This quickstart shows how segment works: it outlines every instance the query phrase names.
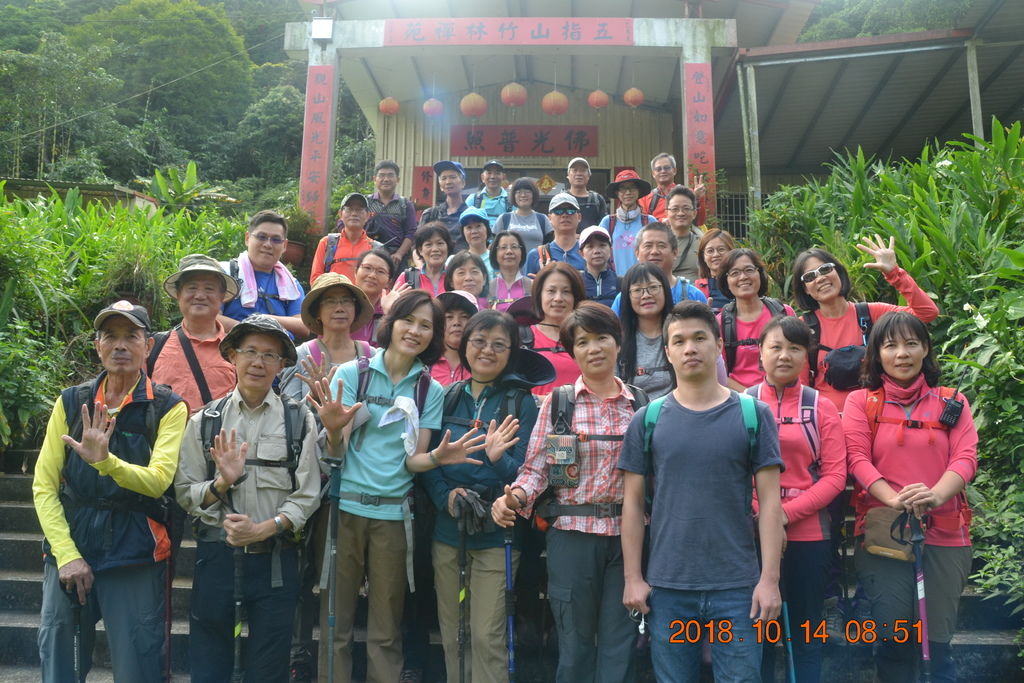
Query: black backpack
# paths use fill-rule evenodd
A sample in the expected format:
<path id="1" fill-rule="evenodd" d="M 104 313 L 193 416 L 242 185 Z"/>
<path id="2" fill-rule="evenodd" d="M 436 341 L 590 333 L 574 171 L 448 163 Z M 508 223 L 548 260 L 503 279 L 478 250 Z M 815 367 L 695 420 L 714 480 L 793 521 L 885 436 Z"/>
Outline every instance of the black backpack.
<path id="1" fill-rule="evenodd" d="M 533 350 L 539 352 L 549 352 L 562 353 L 568 351 L 557 341 L 554 346 L 550 347 L 534 348 L 535 336 L 531 326 L 519 326 L 520 336 L 520 347 Z"/>
<path id="2" fill-rule="evenodd" d="M 758 338 L 737 339 L 736 303 L 734 299 L 721 308 L 721 320 L 727 372 L 731 372 L 735 364 L 738 346 L 758 345 Z M 784 304 L 776 299 L 769 297 L 760 297 L 761 302 L 768 307 L 772 317 L 785 314 Z"/>
<path id="3" fill-rule="evenodd" d="M 862 334 L 863 345 L 850 345 L 835 349 L 820 343 L 820 322 L 815 310 L 802 315 L 804 320 L 812 330 L 815 339 L 818 343 L 809 364 L 810 386 L 814 387 L 817 376 L 818 356 L 821 350 L 826 350 L 825 362 L 827 366 L 824 379 L 830 385 L 837 390 L 844 391 L 860 387 L 860 371 L 866 351 L 867 340 L 873 325 L 868 304 L 867 302 L 857 302 L 855 306 L 857 320 Z"/>

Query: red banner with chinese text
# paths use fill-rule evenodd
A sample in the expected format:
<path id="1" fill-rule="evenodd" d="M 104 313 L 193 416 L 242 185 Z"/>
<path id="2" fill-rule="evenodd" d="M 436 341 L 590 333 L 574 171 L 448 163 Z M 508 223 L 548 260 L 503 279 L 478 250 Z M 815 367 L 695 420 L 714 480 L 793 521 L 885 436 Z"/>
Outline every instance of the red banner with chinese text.
<path id="1" fill-rule="evenodd" d="M 684 114 L 686 118 L 687 153 L 686 178 L 692 173 L 701 174 L 701 179 L 708 187 L 709 192 L 713 190 L 715 174 L 714 116 L 712 90 L 711 65 L 707 63 L 688 63 L 684 65 L 685 83 L 685 93 Z"/>
<path id="2" fill-rule="evenodd" d="M 413 180 L 411 200 L 417 208 L 425 208 L 433 206 L 435 181 L 433 168 L 430 166 L 416 166 L 413 170 Z"/>
<path id="3" fill-rule="evenodd" d="M 330 195 L 328 161 L 333 146 L 333 123 L 331 119 L 334 72 L 334 67 L 329 65 L 316 65 L 308 67 L 303 133 L 299 196 L 301 208 L 312 216 L 319 226 L 326 229 L 330 227 L 327 214 Z"/>
<path id="4" fill-rule="evenodd" d="M 615 45 L 620 46 L 633 45 L 633 20 L 629 18 L 544 17 L 540 18 L 503 17 L 499 18 L 451 18 L 385 19 L 384 46 L 447 45 Z"/>
<path id="5" fill-rule="evenodd" d="M 451 129 L 451 140 L 450 151 L 452 156 L 561 156 L 572 157 L 577 156 L 592 157 L 598 155 L 598 126 L 542 125 L 453 125 Z"/>

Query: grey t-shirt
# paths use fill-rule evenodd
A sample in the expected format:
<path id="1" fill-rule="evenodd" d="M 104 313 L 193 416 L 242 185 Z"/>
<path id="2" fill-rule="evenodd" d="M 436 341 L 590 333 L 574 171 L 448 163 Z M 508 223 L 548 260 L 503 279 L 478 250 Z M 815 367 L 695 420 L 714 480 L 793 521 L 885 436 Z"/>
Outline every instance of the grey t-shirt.
<path id="1" fill-rule="evenodd" d="M 527 250 L 523 256 L 524 262 L 528 254 L 542 244 L 546 235 L 553 232 L 553 228 L 546 215 L 536 212 L 526 217 L 521 216 L 515 211 L 500 215 L 495 225 L 495 233 L 506 231 L 518 233 L 523 240 Z"/>
<path id="2" fill-rule="evenodd" d="M 722 590 L 756 585 L 760 572 L 756 553 L 751 505 L 753 474 L 764 467 L 782 466 L 776 423 L 768 405 L 758 401 L 758 443 L 753 460 L 749 456 L 749 441 L 737 395 L 734 391 L 726 401 L 706 411 L 694 411 L 681 406 L 672 394 L 666 399 L 653 432 L 654 493 L 651 526 L 651 543 L 646 580 L 652 586 L 678 590 Z M 646 406 L 635 414 L 626 433 L 618 468 L 646 475 L 643 435 Z"/>
<path id="3" fill-rule="evenodd" d="M 673 379 L 674 373 L 664 354 L 663 337 L 660 335 L 654 338 L 648 338 L 637 329 L 635 335 L 636 343 L 637 371 L 643 367 L 644 373 L 624 380 L 644 390 L 652 400 L 661 396 L 672 390 L 674 386 Z"/>

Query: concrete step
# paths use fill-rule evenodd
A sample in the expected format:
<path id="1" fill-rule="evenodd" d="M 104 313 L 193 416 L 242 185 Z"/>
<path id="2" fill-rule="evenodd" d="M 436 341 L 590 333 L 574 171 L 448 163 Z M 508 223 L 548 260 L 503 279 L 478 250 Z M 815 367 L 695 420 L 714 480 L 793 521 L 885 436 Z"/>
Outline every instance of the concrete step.
<path id="1" fill-rule="evenodd" d="M 16 571 L 35 571 L 41 574 L 42 568 L 42 547 L 43 535 L 38 532 L 22 532 L 2 531 L 0 535 L 0 566 L 5 569 Z M 179 549 L 176 576 L 191 578 L 196 557 L 195 541 L 185 540 Z"/>
<path id="2" fill-rule="evenodd" d="M 32 497 L 31 486 L 33 477 L 29 474 L 6 474 L 0 473 L 0 501 L 25 502 L 32 502 Z"/>
<path id="3" fill-rule="evenodd" d="M 22 665 L 0 665 L 0 681 L 7 683 L 37 683 L 40 679 L 40 670 L 38 666 Z M 88 677 L 88 683 L 114 683 L 113 671 L 106 667 L 93 667 L 90 671 Z M 186 672 L 173 674 L 171 683 L 188 683 L 190 679 Z"/>
<path id="4" fill-rule="evenodd" d="M 32 449 L 10 449 L 0 452 L 0 472 L 10 474 L 22 474 L 27 473 L 31 475 L 38 456 L 39 448 Z"/>
<path id="5" fill-rule="evenodd" d="M 5 501 L 0 503 L 0 532 L 10 531 L 15 532 L 21 532 L 40 533 L 41 531 L 37 516 L 32 502 L 13 502 Z"/>

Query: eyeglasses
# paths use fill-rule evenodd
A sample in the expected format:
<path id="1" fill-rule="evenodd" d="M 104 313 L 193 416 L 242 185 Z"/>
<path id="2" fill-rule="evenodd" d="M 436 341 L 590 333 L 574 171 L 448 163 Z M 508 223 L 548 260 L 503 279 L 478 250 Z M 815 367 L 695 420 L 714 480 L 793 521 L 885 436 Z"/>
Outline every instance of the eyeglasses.
<path id="1" fill-rule="evenodd" d="M 265 233 L 255 233 L 250 235 L 260 243 L 264 243 L 269 242 L 275 246 L 279 246 L 285 242 L 285 238 L 278 236 L 272 236 Z"/>
<path id="2" fill-rule="evenodd" d="M 703 253 L 708 256 L 712 256 L 718 254 L 726 254 L 731 250 L 727 247 L 721 246 L 723 247 L 709 247 L 705 249 Z"/>
<path id="3" fill-rule="evenodd" d="M 321 300 L 321 307 L 333 307 L 340 306 L 355 305 L 356 301 L 353 297 L 326 297 Z"/>
<path id="4" fill-rule="evenodd" d="M 393 172 L 378 172 L 375 176 L 379 179 L 397 179 L 397 174 Z"/>
<path id="5" fill-rule="evenodd" d="M 506 243 L 498 246 L 497 251 L 507 251 L 511 252 L 515 251 L 519 251 L 522 249 L 518 243 Z"/>
<path id="6" fill-rule="evenodd" d="M 669 213 L 688 213 L 693 212 L 697 209 L 691 206 L 686 207 L 669 207 L 665 210 Z"/>
<path id="7" fill-rule="evenodd" d="M 733 279 L 738 278 L 744 274 L 748 277 L 752 277 L 759 272 L 757 268 L 753 266 L 748 266 L 746 267 L 729 270 L 726 274 L 728 278 Z"/>
<path id="8" fill-rule="evenodd" d="M 483 350 L 489 346 L 495 354 L 503 354 L 511 348 L 510 345 L 502 341 L 496 341 L 490 342 L 481 337 L 477 337 L 468 339 L 468 343 L 478 350 Z"/>
<path id="9" fill-rule="evenodd" d="M 571 207 L 560 207 L 552 210 L 551 212 L 555 215 L 574 215 L 578 213 L 579 209 Z"/>
<path id="10" fill-rule="evenodd" d="M 815 281 L 818 277 L 832 273 L 836 269 L 836 265 L 833 263 L 824 263 L 816 269 L 804 272 L 800 277 L 801 282 L 807 284 Z"/>
<path id="11" fill-rule="evenodd" d="M 362 264 L 357 268 L 367 274 L 372 273 L 382 277 L 386 278 L 390 276 L 390 272 L 386 269 L 382 268 L 375 268 L 367 264 Z"/>
<path id="12" fill-rule="evenodd" d="M 675 170 L 675 167 L 671 166 L 657 166 L 653 168 L 653 172 L 670 172 Z"/>
<path id="13" fill-rule="evenodd" d="M 283 361 L 283 357 L 278 354 L 270 352 L 260 352 L 252 348 L 247 348 L 234 350 L 246 358 L 251 362 L 259 358 L 266 364 L 279 363 Z"/>
<path id="14" fill-rule="evenodd" d="M 629 291 L 630 296 L 634 298 L 639 298 L 646 295 L 654 296 L 661 292 L 663 288 L 661 284 L 651 284 L 651 285 L 640 287 L 631 287 Z"/>

